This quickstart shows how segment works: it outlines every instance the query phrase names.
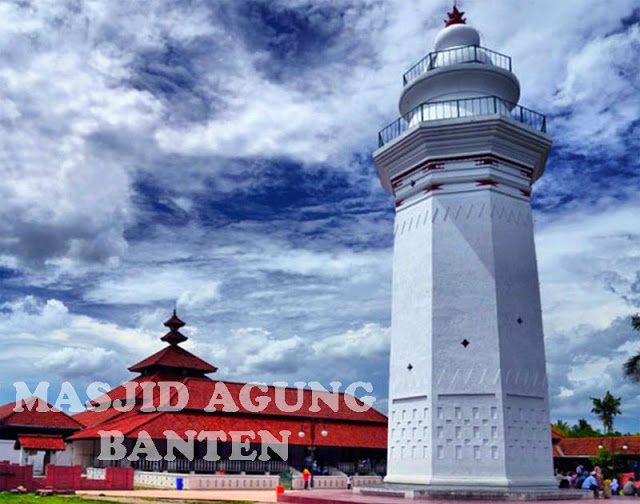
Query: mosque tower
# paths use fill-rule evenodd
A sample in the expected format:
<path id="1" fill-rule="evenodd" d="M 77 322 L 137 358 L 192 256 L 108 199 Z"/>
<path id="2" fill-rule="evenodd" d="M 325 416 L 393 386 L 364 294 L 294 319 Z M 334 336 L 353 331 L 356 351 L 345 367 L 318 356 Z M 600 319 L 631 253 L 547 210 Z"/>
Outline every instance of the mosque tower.
<path id="1" fill-rule="evenodd" d="M 374 160 L 382 185 L 394 198 L 396 213 L 394 237 L 388 457 L 387 482 L 482 487 L 554 487 L 548 394 L 539 286 L 530 201 L 531 185 L 542 176 L 552 143 L 542 115 L 518 105 L 521 85 L 512 70 L 511 58 L 483 47 L 477 30 L 466 24 L 464 15 L 455 5 L 442 31 L 436 37 L 434 50 L 406 72 L 399 104 L 401 117 L 381 131 Z"/>

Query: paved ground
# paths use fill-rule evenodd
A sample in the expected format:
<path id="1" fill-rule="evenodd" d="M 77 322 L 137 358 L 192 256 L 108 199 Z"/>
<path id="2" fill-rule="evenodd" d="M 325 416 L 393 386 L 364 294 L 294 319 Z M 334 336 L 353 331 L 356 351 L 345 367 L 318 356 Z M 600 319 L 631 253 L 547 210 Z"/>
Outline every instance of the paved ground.
<path id="1" fill-rule="evenodd" d="M 470 501 L 443 499 L 403 499 L 395 497 L 390 497 L 363 495 L 353 493 L 347 490 L 316 490 L 308 491 L 286 492 L 277 502 L 283 502 L 301 504 L 402 504 L 403 502 L 419 504 L 458 504 L 464 502 L 471 504 L 508 504 L 515 501 L 503 501 L 480 500 Z M 581 500 L 540 501 L 536 504 L 596 504 L 592 499 L 583 499 Z M 633 497 L 629 498 L 623 498 L 619 497 L 614 499 L 619 501 L 631 499 L 638 503 L 638 498 Z M 523 504 L 521 501 L 517 504 Z M 624 504 L 620 502 L 617 504 Z"/>
<path id="2" fill-rule="evenodd" d="M 77 495 L 91 496 L 92 498 L 103 496 L 110 500 L 116 500 L 129 503 L 140 503 L 149 504 L 148 499 L 172 499 L 186 501 L 200 500 L 207 501 L 247 501 L 257 503 L 277 503 L 275 490 L 185 490 L 181 491 L 173 490 L 134 490 L 132 491 L 76 491 Z"/>

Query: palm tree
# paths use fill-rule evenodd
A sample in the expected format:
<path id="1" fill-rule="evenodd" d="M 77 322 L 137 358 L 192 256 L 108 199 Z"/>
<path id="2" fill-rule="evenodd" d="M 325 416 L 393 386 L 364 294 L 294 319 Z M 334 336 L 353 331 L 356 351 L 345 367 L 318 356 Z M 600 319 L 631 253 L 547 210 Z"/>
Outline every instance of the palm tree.
<path id="1" fill-rule="evenodd" d="M 556 423 L 552 425 L 563 435 L 567 437 L 570 432 L 571 429 L 568 423 L 560 419 L 558 419 Z"/>
<path id="2" fill-rule="evenodd" d="M 613 429 L 614 417 L 621 413 L 619 408 L 621 404 L 621 397 L 616 398 L 608 391 L 603 399 L 591 398 L 593 405 L 591 412 L 597 415 L 603 423 L 604 429 L 607 434 L 611 433 Z"/>
<path id="3" fill-rule="evenodd" d="M 623 367 L 623 373 L 626 378 L 635 383 L 640 383 L 640 351 L 637 354 L 628 359 L 625 363 Z M 640 332 L 640 314 L 636 314 L 631 320 L 633 329 Z"/>

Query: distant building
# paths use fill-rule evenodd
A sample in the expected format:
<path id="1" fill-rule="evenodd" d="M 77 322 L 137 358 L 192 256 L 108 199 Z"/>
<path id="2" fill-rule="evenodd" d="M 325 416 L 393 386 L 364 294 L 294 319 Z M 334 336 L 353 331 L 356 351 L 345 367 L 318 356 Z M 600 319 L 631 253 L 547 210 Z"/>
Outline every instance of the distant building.
<path id="1" fill-rule="evenodd" d="M 565 437 L 559 430 L 552 426 L 552 436 L 554 463 L 559 470 L 575 470 L 578 465 L 583 465 L 590 467 L 590 458 L 597 456 L 601 449 L 605 449 L 619 458 L 626 459 L 630 470 L 635 462 L 640 461 L 640 436 L 617 436 L 573 438 Z"/>
<path id="2" fill-rule="evenodd" d="M 44 400 L 36 397 L 31 397 L 17 403 L 13 402 L 0 407 L 0 459 L 25 465 L 33 465 L 36 474 L 41 474 L 48 463 L 52 462 L 63 464 L 70 462 L 70 454 L 65 443 L 64 439 L 81 430 L 84 426 L 74 418 L 54 408 Z M 42 413 L 37 409 L 48 410 Z"/>

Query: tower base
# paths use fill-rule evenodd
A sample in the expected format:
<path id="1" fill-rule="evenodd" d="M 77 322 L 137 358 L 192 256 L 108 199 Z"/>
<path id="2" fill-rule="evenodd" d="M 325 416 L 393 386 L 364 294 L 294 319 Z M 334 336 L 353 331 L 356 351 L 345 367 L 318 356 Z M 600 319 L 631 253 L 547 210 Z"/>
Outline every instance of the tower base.
<path id="1" fill-rule="evenodd" d="M 580 500 L 593 498 L 593 493 L 589 491 L 570 489 L 560 489 L 556 487 L 542 486 L 481 486 L 459 485 L 413 485 L 405 484 L 386 483 L 376 487 L 361 487 L 354 489 L 354 493 L 366 496 L 389 497 L 411 499 L 428 499 L 464 501 L 469 500 L 510 501 L 533 501 Z"/>
<path id="2" fill-rule="evenodd" d="M 421 502 L 449 500 L 458 502 L 465 501 L 491 501 L 512 502 L 535 501 L 564 501 L 566 504 L 592 498 L 593 492 L 569 489 L 546 488 L 479 488 L 413 485 L 385 484 L 381 486 L 356 488 L 352 490 L 320 490 L 287 492 L 277 497 L 277 502 L 281 503 L 304 504 L 402 504 L 401 498 L 417 502 Z"/>

